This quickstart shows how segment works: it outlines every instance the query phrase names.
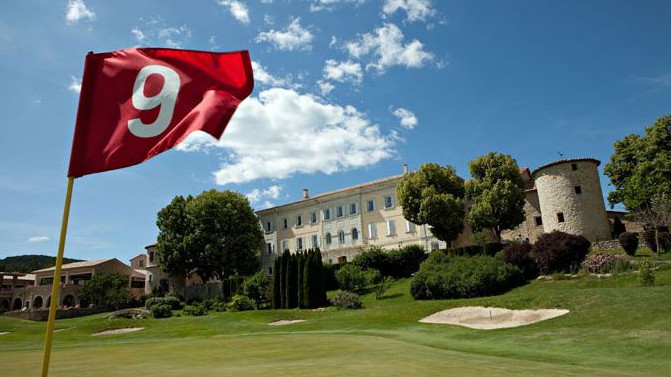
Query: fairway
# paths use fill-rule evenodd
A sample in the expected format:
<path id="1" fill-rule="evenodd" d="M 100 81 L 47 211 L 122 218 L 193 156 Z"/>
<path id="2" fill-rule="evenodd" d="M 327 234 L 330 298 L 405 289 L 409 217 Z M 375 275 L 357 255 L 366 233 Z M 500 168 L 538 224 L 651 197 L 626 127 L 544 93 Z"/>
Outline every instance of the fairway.
<path id="1" fill-rule="evenodd" d="M 56 333 L 50 376 L 128 376 L 136 373 L 145 376 L 225 375 L 238 376 L 508 376 L 663 376 L 671 369 L 671 326 L 667 317 L 671 309 L 671 270 L 657 272 L 658 287 L 639 287 L 635 275 L 630 274 L 604 279 L 585 277 L 575 280 L 535 282 L 500 296 L 469 300 L 413 301 L 409 295 L 409 280 L 398 281 L 381 301 L 370 295 L 363 297 L 367 309 L 354 311 L 311 311 L 289 310 L 224 313 L 211 312 L 205 317 L 175 317 L 167 319 L 108 320 L 102 315 L 57 322 L 57 328 L 66 330 Z M 521 308 L 565 308 L 572 311 L 567 315 L 524 327 L 495 330 L 476 330 L 447 325 L 417 323 L 420 318 L 445 308 L 476 305 Z M 37 375 L 40 367 L 44 324 L 0 317 L 0 332 L 11 332 L 0 337 L 0 362 L 3 376 Z M 92 337 L 98 331 L 127 327 L 146 327 L 133 333 Z M 270 322 L 281 319 L 303 319 L 307 321 L 285 326 L 267 326 Z"/>

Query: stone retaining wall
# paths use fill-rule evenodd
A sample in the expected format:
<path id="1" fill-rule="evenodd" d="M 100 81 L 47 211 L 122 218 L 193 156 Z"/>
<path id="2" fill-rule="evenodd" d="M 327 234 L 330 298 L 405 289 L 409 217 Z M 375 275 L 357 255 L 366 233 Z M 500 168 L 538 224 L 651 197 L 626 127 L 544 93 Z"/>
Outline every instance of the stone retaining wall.
<path id="1" fill-rule="evenodd" d="M 65 319 L 91 315 L 109 311 L 105 306 L 101 307 L 97 307 L 91 308 L 58 310 L 56 313 L 56 319 Z M 4 316 L 34 321 L 48 321 L 49 309 L 45 309 L 42 310 L 12 311 L 3 313 Z"/>

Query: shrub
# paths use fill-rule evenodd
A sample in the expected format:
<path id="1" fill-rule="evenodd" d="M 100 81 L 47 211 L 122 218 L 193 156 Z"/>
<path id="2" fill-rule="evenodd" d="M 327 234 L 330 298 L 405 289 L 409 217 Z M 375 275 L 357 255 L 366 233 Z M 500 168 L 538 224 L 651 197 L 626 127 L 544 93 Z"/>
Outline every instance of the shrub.
<path id="1" fill-rule="evenodd" d="M 270 301 L 271 294 L 270 281 L 267 275 L 262 271 L 260 271 L 255 274 L 245 279 L 243 291 L 244 295 L 252 299 L 255 303 L 257 310 L 261 305 Z"/>
<path id="2" fill-rule="evenodd" d="M 185 306 L 182 312 L 184 315 L 191 316 L 203 316 L 207 314 L 207 311 L 205 307 L 201 305 L 189 305 Z"/>
<path id="3" fill-rule="evenodd" d="M 364 270 L 357 266 L 351 263 L 343 266 L 336 273 L 336 278 L 340 287 L 340 289 L 348 291 L 361 291 L 372 285 L 380 276 L 379 271 L 372 269 Z"/>
<path id="4" fill-rule="evenodd" d="M 654 286 L 655 282 L 655 276 L 651 266 L 650 262 L 646 261 L 642 261 L 640 265 L 638 270 L 639 276 L 639 281 L 642 286 Z"/>
<path id="5" fill-rule="evenodd" d="M 182 305 L 180 301 L 177 297 L 173 296 L 168 296 L 164 297 L 153 297 L 145 301 L 145 307 L 151 311 L 154 306 L 164 304 L 169 306 L 173 310 L 177 310 L 181 309 Z"/>
<path id="6" fill-rule="evenodd" d="M 413 279 L 411 286 L 411 294 L 416 299 L 444 299 L 476 297 L 499 294 L 523 283 L 524 278 L 520 269 L 497 258 L 486 256 L 465 257 L 459 256 L 451 256 L 446 259 L 442 257 L 430 258 L 423 263 L 419 271 Z"/>
<path id="7" fill-rule="evenodd" d="M 148 308 L 154 318 L 167 318 L 172 316 L 172 309 L 170 305 L 165 303 L 159 303 Z"/>
<path id="8" fill-rule="evenodd" d="M 620 244 L 628 255 L 634 256 L 639 245 L 639 241 L 637 233 L 622 232 L 618 237 L 618 239 Z"/>
<path id="9" fill-rule="evenodd" d="M 589 250 L 591 243 L 584 237 L 557 231 L 541 235 L 533 246 L 533 253 L 539 268 L 541 274 L 548 274 L 558 272 L 570 273 L 578 270 L 582 262 L 585 258 Z"/>
<path id="10" fill-rule="evenodd" d="M 227 303 L 221 300 L 215 300 L 212 302 L 211 309 L 217 312 L 225 312 L 227 309 Z"/>
<path id="11" fill-rule="evenodd" d="M 532 255 L 532 245 L 528 243 L 514 243 L 516 244 L 511 244 L 505 247 L 500 254 L 503 261 L 518 267 L 522 272 L 525 278 L 532 279 L 538 276 L 538 266 Z"/>
<path id="12" fill-rule="evenodd" d="M 401 278 L 409 277 L 418 271 L 421 264 L 426 259 L 428 255 L 424 249 L 424 248 L 419 245 L 409 245 L 402 248 L 392 250 L 388 253 L 391 263 L 391 267 L 388 275 L 396 279 Z"/>
<path id="13" fill-rule="evenodd" d="M 628 256 L 624 254 L 610 254 L 598 252 L 588 255 L 582 265 L 589 273 L 600 273 L 623 272 L 629 270 L 630 260 Z"/>
<path id="14" fill-rule="evenodd" d="M 615 217 L 613 224 L 613 232 L 614 238 L 619 238 L 620 235 L 626 232 L 626 228 L 624 224 L 622 222 L 619 217 Z"/>
<path id="15" fill-rule="evenodd" d="M 331 300 L 332 305 L 340 309 L 362 309 L 363 305 L 361 301 L 359 296 L 355 293 L 347 291 L 341 291 L 336 294 Z"/>
<path id="16" fill-rule="evenodd" d="M 376 300 L 378 300 L 382 298 L 387 290 L 391 287 L 393 280 L 391 277 L 385 277 L 380 279 L 378 283 L 373 286 L 373 291 L 375 292 L 375 296 Z"/>
<path id="17" fill-rule="evenodd" d="M 325 290 L 329 291 L 331 290 L 335 290 L 339 288 L 338 282 L 336 277 L 336 273 L 340 266 L 340 264 L 326 264 L 323 266 L 323 270 L 324 286 Z"/>
<path id="18" fill-rule="evenodd" d="M 227 311 L 233 311 L 231 312 L 253 310 L 255 304 L 253 300 L 246 296 L 242 295 L 235 295 L 231 300 L 226 306 Z"/>
<path id="19" fill-rule="evenodd" d="M 667 252 L 671 250 L 671 237 L 668 232 L 658 231 L 657 237 L 659 241 L 659 245 L 662 252 Z M 654 253 L 658 252 L 657 248 L 657 244 L 655 241 L 655 230 L 649 229 L 644 232 L 643 236 L 645 243 Z"/>
<path id="20" fill-rule="evenodd" d="M 381 248 L 376 246 L 372 246 L 367 250 L 355 256 L 352 261 L 351 264 L 358 267 L 362 270 L 374 269 L 379 271 L 380 275 L 385 276 L 390 276 L 391 270 L 392 268 L 390 255 Z"/>

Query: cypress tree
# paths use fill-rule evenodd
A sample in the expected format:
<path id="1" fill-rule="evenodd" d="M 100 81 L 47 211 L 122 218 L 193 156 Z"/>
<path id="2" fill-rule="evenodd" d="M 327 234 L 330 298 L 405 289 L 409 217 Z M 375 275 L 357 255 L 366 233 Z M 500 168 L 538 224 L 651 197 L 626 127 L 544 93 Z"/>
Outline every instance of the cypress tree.
<path id="1" fill-rule="evenodd" d="M 280 257 L 277 257 L 274 262 L 273 273 L 273 288 L 272 305 L 273 309 L 277 309 L 281 308 L 280 276 L 281 272 L 280 263 Z"/>
<path id="2" fill-rule="evenodd" d="M 313 308 L 312 297 L 312 288 L 311 284 L 312 280 L 312 266 L 313 250 L 310 250 L 306 256 L 304 264 L 304 269 L 303 284 L 304 286 L 303 291 L 303 295 L 304 304 L 306 308 Z"/>
<path id="3" fill-rule="evenodd" d="M 280 271 L 281 273 L 279 277 L 280 281 L 280 300 L 281 308 L 287 308 L 286 286 L 286 282 L 287 270 L 289 258 L 289 251 L 285 250 L 281 256 L 280 265 Z"/>
<path id="4" fill-rule="evenodd" d="M 291 255 L 289 258 L 287 273 L 286 287 L 287 291 L 286 294 L 287 308 L 289 309 L 296 308 L 298 304 L 297 287 L 297 260 L 296 255 Z"/>
<path id="5" fill-rule="evenodd" d="M 318 248 L 315 252 L 316 257 L 315 260 L 315 273 L 316 277 L 315 280 L 317 285 L 316 302 L 314 303 L 315 307 L 320 307 L 325 305 L 327 301 L 326 291 L 325 276 L 323 263 L 320 250 Z"/>
<path id="6" fill-rule="evenodd" d="M 305 261 L 305 253 L 297 253 L 297 288 L 298 308 L 305 308 L 304 299 L 304 278 L 303 280 Z"/>

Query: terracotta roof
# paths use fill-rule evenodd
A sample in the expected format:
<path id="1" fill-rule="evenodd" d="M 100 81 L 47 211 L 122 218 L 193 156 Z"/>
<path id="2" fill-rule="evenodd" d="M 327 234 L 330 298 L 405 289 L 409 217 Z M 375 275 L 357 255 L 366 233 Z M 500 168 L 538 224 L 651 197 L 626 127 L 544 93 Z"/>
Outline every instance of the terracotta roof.
<path id="1" fill-rule="evenodd" d="M 559 164 L 578 162 L 588 161 L 596 163 L 597 166 L 599 166 L 601 162 L 597 159 L 589 157 L 586 157 L 582 158 L 575 158 L 563 159 L 548 163 L 537 168 L 531 173 L 532 177 L 533 177 L 541 170 L 552 166 L 561 165 Z"/>
<path id="2" fill-rule="evenodd" d="M 112 258 L 110 259 L 96 260 L 77 262 L 62 265 L 62 269 L 82 268 L 89 267 L 94 267 L 105 263 L 116 259 Z M 55 271 L 55 266 L 49 268 L 33 271 L 35 273 L 42 272 Z"/>

